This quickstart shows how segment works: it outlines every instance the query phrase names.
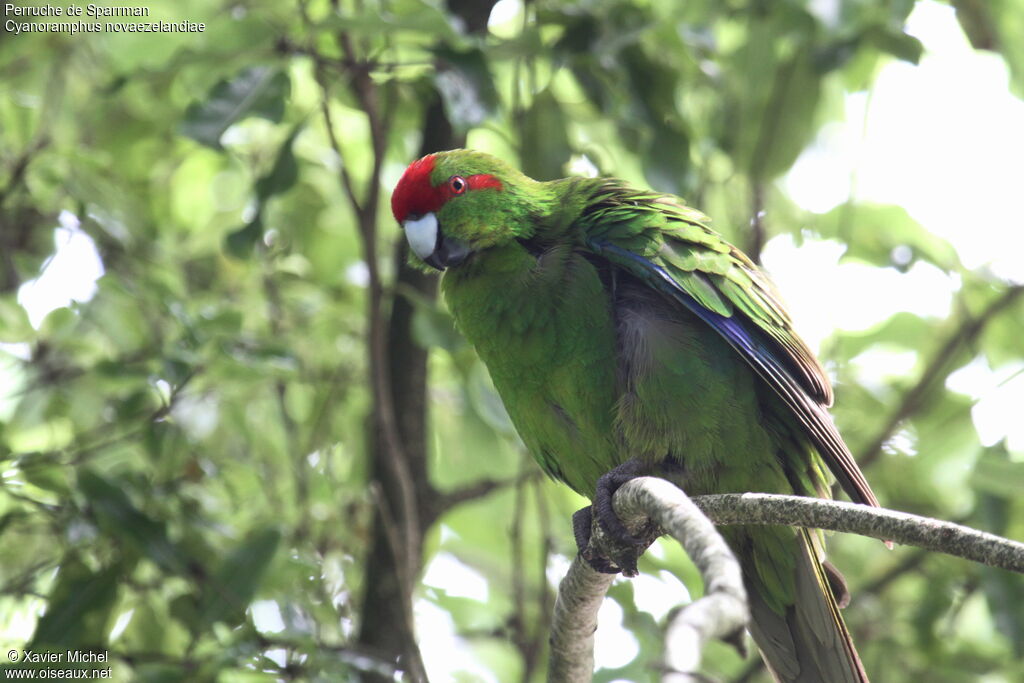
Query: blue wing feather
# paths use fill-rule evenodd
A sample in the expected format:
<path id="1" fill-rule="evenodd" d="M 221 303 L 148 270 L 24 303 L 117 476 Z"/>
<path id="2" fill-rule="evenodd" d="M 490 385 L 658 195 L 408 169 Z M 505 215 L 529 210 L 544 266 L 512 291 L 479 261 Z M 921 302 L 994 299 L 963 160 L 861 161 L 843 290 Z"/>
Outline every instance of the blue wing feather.
<path id="1" fill-rule="evenodd" d="M 738 312 L 726 316 L 705 307 L 690 294 L 662 267 L 641 255 L 608 241 L 590 240 L 587 245 L 591 250 L 646 281 L 656 285 L 664 293 L 669 295 L 719 333 L 777 394 L 791 410 L 843 488 L 855 502 L 878 506 L 878 501 L 834 425 L 823 396 L 812 396 L 794 373 L 785 347 L 780 347 L 778 340 L 766 334 L 764 329 Z"/>

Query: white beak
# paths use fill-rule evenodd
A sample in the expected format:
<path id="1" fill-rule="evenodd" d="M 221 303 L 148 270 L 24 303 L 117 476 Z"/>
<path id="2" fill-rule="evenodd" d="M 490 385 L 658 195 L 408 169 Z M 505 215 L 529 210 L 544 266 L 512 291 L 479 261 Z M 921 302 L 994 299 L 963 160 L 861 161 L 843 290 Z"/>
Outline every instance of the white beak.
<path id="1" fill-rule="evenodd" d="M 425 260 L 433 254 L 437 245 L 438 229 L 438 222 L 434 213 L 430 212 L 417 219 L 411 220 L 406 220 L 403 224 L 410 247 L 420 258 Z"/>

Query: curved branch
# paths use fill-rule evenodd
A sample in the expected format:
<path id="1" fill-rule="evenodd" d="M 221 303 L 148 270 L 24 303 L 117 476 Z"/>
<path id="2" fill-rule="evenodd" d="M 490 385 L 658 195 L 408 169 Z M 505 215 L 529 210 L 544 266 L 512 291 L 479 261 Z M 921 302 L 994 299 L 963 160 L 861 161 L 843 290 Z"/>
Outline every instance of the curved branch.
<path id="1" fill-rule="evenodd" d="M 559 585 L 552 621 L 550 643 L 550 654 L 547 680 L 553 683 L 585 683 L 591 680 L 593 668 L 593 656 L 594 634 L 597 628 L 597 615 L 606 593 L 615 576 L 596 572 L 577 554 L 565 577 Z"/>
<path id="2" fill-rule="evenodd" d="M 680 542 L 700 572 L 705 586 L 705 596 L 678 612 L 667 630 L 665 666 L 673 681 L 696 680 L 687 673 L 696 671 L 704 644 L 710 639 L 719 637 L 738 642 L 749 615 L 739 564 L 713 524 L 677 486 L 665 480 L 652 477 L 639 477 L 624 484 L 614 495 L 613 502 L 615 512 L 632 534 L 652 521 Z M 614 576 L 597 572 L 578 556 L 560 585 L 552 624 L 551 651 L 548 681 L 590 681 L 593 668 L 593 635 L 597 625 L 597 611 Z"/>
<path id="3" fill-rule="evenodd" d="M 668 673 L 663 681 L 697 680 L 687 674 L 697 669 L 703 644 L 716 636 L 738 645 L 741 641 L 733 639 L 747 621 L 747 606 L 739 566 L 713 525 L 764 524 L 818 528 L 858 534 L 961 557 L 993 567 L 1024 573 L 1024 544 L 950 522 L 858 504 L 805 497 L 752 493 L 707 495 L 689 498 L 671 482 L 653 477 L 641 477 L 625 483 L 613 496 L 614 510 L 632 534 L 652 521 L 677 539 L 700 570 L 707 595 L 678 613 L 667 630 L 665 663 Z M 599 608 L 614 576 L 595 572 L 578 554 L 560 585 L 553 616 L 548 681 L 573 683 L 591 681 L 593 666 L 593 640 Z"/>
<path id="4" fill-rule="evenodd" d="M 692 501 L 717 524 L 775 524 L 841 531 L 914 546 L 963 558 L 993 567 L 1024 573 L 1024 544 L 953 523 L 887 509 L 846 502 L 773 494 L 746 493 L 697 496 Z"/>
<path id="5" fill-rule="evenodd" d="M 749 611 L 739 563 L 711 521 L 681 489 L 666 480 L 652 477 L 642 477 L 629 481 L 616 492 L 614 503 L 616 512 L 629 528 L 631 511 L 640 525 L 648 517 L 679 542 L 700 573 L 705 587 L 705 595 L 679 611 L 668 626 L 665 639 L 665 662 L 667 674 L 662 681 L 684 682 L 697 680 L 692 674 L 698 670 L 704 645 L 713 638 L 722 638 L 742 649 L 743 630 L 749 619 Z"/>

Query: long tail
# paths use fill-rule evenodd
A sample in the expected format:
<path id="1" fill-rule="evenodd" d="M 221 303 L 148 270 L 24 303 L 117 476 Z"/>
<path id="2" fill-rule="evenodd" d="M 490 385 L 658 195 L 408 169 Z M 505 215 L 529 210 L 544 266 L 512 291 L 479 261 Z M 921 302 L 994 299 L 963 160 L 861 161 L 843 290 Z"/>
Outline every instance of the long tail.
<path id="1" fill-rule="evenodd" d="M 750 630 L 769 669 L 777 681 L 788 683 L 868 683 L 868 678 L 841 615 L 832 586 L 842 583 L 838 573 L 831 575 L 820 559 L 818 539 L 806 530 L 800 530 L 796 537 L 799 553 L 795 569 L 795 602 L 781 614 L 770 608 L 748 580 L 752 619 Z"/>

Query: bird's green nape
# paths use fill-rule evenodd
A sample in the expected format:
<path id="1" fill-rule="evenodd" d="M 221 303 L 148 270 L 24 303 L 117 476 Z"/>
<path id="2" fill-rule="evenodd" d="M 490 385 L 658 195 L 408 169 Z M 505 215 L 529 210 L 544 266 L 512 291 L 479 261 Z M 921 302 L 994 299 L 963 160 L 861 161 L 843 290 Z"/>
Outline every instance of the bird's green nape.
<path id="1" fill-rule="evenodd" d="M 629 187 L 619 180 L 571 178 L 542 183 L 532 180 L 500 160 L 478 152 L 455 150 L 428 156 L 410 165 L 392 195 L 392 209 L 419 261 L 443 271 L 442 290 L 456 323 L 483 360 L 524 443 L 546 472 L 593 499 L 602 474 L 633 460 L 641 470 L 670 477 L 690 494 L 755 491 L 828 496 L 827 467 L 855 502 L 878 503 L 828 414 L 833 392 L 821 365 L 798 335 L 775 287 L 747 257 L 708 227 L 707 218 L 675 197 Z M 818 536 L 782 527 L 734 527 L 724 533 L 742 563 L 754 617 L 751 630 L 771 669 L 783 681 L 867 681 L 838 609 Z"/>

